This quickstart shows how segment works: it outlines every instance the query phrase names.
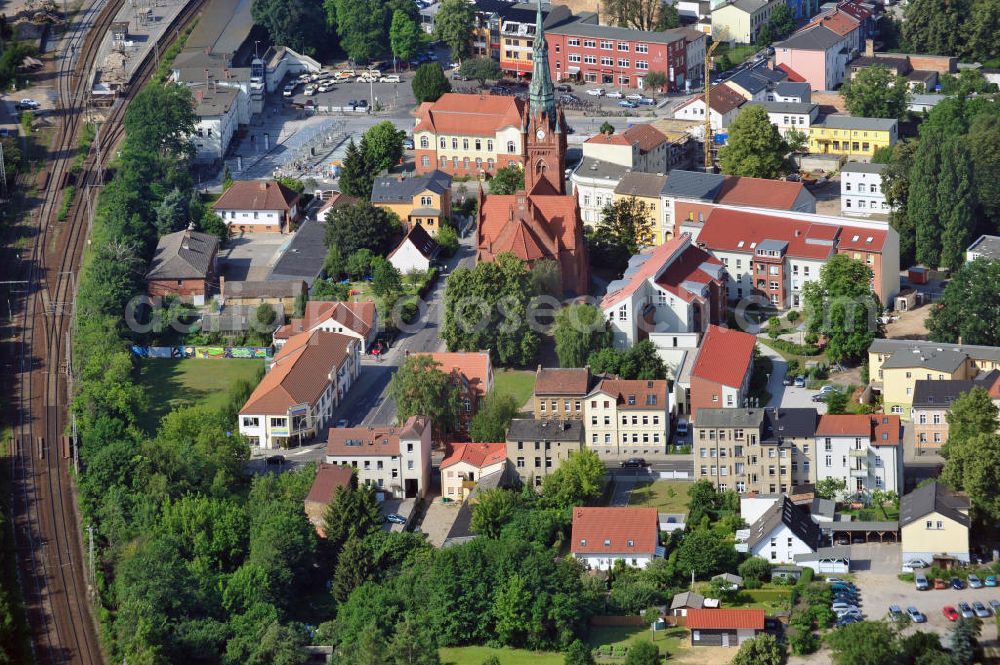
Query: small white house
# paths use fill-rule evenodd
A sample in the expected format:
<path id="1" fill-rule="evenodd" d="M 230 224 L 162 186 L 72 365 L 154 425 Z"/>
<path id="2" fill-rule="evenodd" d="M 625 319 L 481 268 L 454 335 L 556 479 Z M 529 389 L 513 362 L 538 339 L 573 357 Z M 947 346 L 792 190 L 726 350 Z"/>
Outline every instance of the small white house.
<path id="1" fill-rule="evenodd" d="M 770 122 L 777 127 L 782 136 L 793 130 L 808 135 L 808 128 L 817 120 L 819 113 L 819 105 L 808 103 L 764 101 L 755 103 L 763 108 L 768 114 Z"/>
<path id="2" fill-rule="evenodd" d="M 819 548 L 814 552 L 810 552 L 794 555 L 794 564 L 803 568 L 811 568 L 816 574 L 845 574 L 850 572 L 850 548 L 845 546 Z"/>
<path id="3" fill-rule="evenodd" d="M 427 271 L 431 266 L 432 261 L 436 258 L 440 250 L 440 246 L 426 231 L 422 225 L 414 224 L 400 243 L 387 257 L 389 262 L 404 275 L 413 271 Z"/>
<path id="4" fill-rule="evenodd" d="M 274 181 L 235 181 L 211 206 L 228 227 L 230 234 L 238 235 L 257 232 L 283 233 L 289 231 L 292 224 L 298 219 L 299 213 L 298 207 L 299 195 L 281 183 Z"/>
<path id="5" fill-rule="evenodd" d="M 872 163 L 848 162 L 841 169 L 841 200 L 842 214 L 854 216 L 869 216 L 873 214 L 888 214 L 891 210 L 883 191 L 882 174 L 887 164 Z"/>
<path id="6" fill-rule="evenodd" d="M 710 96 L 711 108 L 710 114 L 712 131 L 719 132 L 728 127 L 734 121 L 746 99 L 736 91 L 725 85 L 716 85 L 711 88 Z M 674 112 L 674 118 L 678 119 L 704 121 L 705 117 L 705 109 L 704 96 L 700 94 L 679 107 Z"/>
<path id="7" fill-rule="evenodd" d="M 750 526 L 746 549 L 752 556 L 758 556 L 774 564 L 791 563 L 795 562 L 795 556 L 815 552 L 820 542 L 820 531 L 807 512 L 792 503 L 785 495 L 778 500 Z"/>
<path id="8" fill-rule="evenodd" d="M 659 545 L 657 509 L 648 507 L 578 507 L 573 509 L 571 548 L 572 555 L 592 569 L 609 570 L 619 561 L 636 568 L 645 568 L 656 556 L 662 556 L 662 549 Z"/>

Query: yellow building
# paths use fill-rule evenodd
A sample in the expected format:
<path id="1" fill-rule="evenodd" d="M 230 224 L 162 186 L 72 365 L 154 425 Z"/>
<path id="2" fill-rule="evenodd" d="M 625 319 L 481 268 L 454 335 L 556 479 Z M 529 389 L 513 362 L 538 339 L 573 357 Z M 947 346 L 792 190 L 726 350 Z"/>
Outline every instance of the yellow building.
<path id="1" fill-rule="evenodd" d="M 869 381 L 874 389 L 881 392 L 884 412 L 898 414 L 905 420 L 910 420 L 916 381 L 921 380 L 941 381 L 954 380 L 971 380 L 981 373 L 1000 368 L 1000 348 L 983 346 L 950 344 L 909 340 L 875 339 L 869 349 Z"/>
<path id="2" fill-rule="evenodd" d="M 898 138 L 898 122 L 894 119 L 868 118 L 839 115 L 829 115 L 820 121 L 810 125 L 807 129 L 809 153 L 835 154 L 851 157 L 872 157 L 877 149 L 894 145 Z"/>
<path id="3" fill-rule="evenodd" d="M 918 559 L 929 565 L 936 564 L 935 559 L 957 561 L 963 563 L 969 563 L 969 503 L 967 498 L 950 493 L 942 486 L 935 482 L 919 487 L 901 498 L 900 509 L 901 550 L 903 563 Z"/>
<path id="4" fill-rule="evenodd" d="M 385 175 L 377 177 L 373 183 L 371 202 L 377 207 L 392 211 L 407 225 L 422 225 L 430 235 L 435 236 L 442 224 L 450 217 L 452 176 L 437 169 L 426 174 L 409 176 Z"/>
<path id="5" fill-rule="evenodd" d="M 775 7 L 785 4 L 784 0 L 733 0 L 715 8 L 711 12 L 711 33 L 714 38 L 744 44 L 754 42 L 761 27 L 770 20 L 771 14 Z"/>
<path id="6" fill-rule="evenodd" d="M 643 245 L 659 245 L 668 240 L 671 229 L 666 228 L 662 212 L 661 196 L 663 188 L 667 180 L 667 176 L 658 174 L 637 172 L 632 171 L 624 174 L 614 191 L 614 200 L 633 198 L 638 202 L 641 209 L 652 226 L 653 231 L 650 237 L 643 241 Z"/>
<path id="7" fill-rule="evenodd" d="M 604 379 L 585 399 L 585 412 L 586 446 L 603 457 L 638 457 L 665 453 L 670 423 L 666 380 L 620 380 Z"/>

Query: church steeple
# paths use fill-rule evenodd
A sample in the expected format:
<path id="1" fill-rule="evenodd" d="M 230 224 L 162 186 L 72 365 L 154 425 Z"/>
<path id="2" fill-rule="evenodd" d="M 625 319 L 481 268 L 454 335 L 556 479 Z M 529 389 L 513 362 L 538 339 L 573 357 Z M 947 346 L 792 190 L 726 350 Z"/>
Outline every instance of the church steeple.
<path id="1" fill-rule="evenodd" d="M 541 0 L 537 0 L 536 27 L 533 45 L 533 68 L 532 79 L 529 90 L 530 110 L 532 117 L 539 113 L 544 113 L 550 122 L 554 121 L 556 113 L 555 90 L 551 78 L 547 54 L 547 44 L 544 36 L 543 19 Z"/>

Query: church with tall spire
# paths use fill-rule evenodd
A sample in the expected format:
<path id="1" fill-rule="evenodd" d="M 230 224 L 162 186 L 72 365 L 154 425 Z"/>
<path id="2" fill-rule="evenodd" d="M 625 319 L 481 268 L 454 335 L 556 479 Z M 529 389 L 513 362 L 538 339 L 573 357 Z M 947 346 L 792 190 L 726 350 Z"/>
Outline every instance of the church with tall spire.
<path id="1" fill-rule="evenodd" d="M 555 89 L 550 74 L 544 30 L 541 0 L 537 0 L 537 9 L 533 51 L 533 73 L 529 91 L 528 111 L 521 127 L 524 149 L 524 189 L 511 195 L 486 195 L 480 186 L 477 227 L 477 261 L 493 261 L 499 254 L 507 252 L 515 254 L 530 266 L 541 260 L 550 260 L 558 263 L 563 294 L 567 296 L 585 295 L 589 292 L 590 274 L 582 221 L 577 199 L 565 192 L 565 158 L 567 146 L 566 122 L 562 110 L 557 103 Z"/>

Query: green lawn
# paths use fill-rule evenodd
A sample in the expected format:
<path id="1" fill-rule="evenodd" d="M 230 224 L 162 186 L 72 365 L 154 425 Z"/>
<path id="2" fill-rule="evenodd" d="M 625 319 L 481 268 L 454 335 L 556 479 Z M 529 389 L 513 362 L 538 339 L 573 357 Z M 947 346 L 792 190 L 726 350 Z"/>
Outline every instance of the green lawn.
<path id="1" fill-rule="evenodd" d="M 258 372 L 264 365 L 263 360 L 221 359 L 192 359 L 181 360 L 161 359 L 140 359 L 139 364 L 139 380 L 144 386 L 149 399 L 149 408 L 140 418 L 140 424 L 147 432 L 154 433 L 161 417 L 174 408 L 187 404 L 220 408 L 225 405 L 230 387 L 237 379 L 255 380 Z"/>
<path id="2" fill-rule="evenodd" d="M 501 370 L 494 373 L 494 392 L 511 394 L 519 406 L 525 405 L 532 396 L 535 380 L 535 371 Z"/>
<path id="3" fill-rule="evenodd" d="M 736 607 L 752 609 L 763 609 L 771 613 L 778 611 L 784 611 L 789 610 L 791 590 L 791 586 L 782 588 L 769 588 L 750 590 L 742 590 L 738 592 L 734 601 L 725 603 L 725 607 Z"/>
<path id="4" fill-rule="evenodd" d="M 651 641 L 658 647 L 661 654 L 675 654 L 679 650 L 681 643 L 687 639 L 688 631 L 684 628 L 675 627 L 653 632 L 646 626 L 640 627 L 591 627 L 588 643 L 592 649 L 597 649 L 602 646 L 629 646 L 638 641 Z"/>
<path id="5" fill-rule="evenodd" d="M 563 665 L 564 661 L 563 654 L 556 652 L 535 652 L 526 650 L 505 648 L 500 649 L 478 646 L 468 646 L 466 647 L 445 647 L 438 650 L 443 665 L 480 665 L 490 656 L 497 656 L 501 665 Z"/>
<path id="6" fill-rule="evenodd" d="M 658 480 L 648 484 L 636 485 L 630 496 L 629 505 L 649 506 L 657 508 L 658 512 L 687 514 L 689 498 L 687 493 L 692 484 L 688 481 L 666 480 Z"/>

